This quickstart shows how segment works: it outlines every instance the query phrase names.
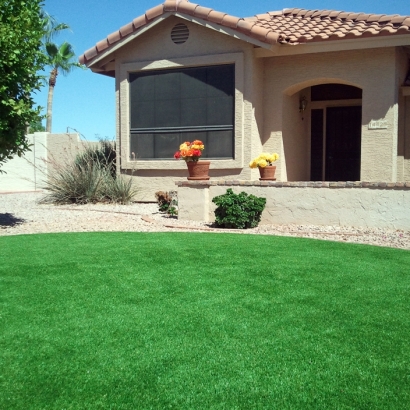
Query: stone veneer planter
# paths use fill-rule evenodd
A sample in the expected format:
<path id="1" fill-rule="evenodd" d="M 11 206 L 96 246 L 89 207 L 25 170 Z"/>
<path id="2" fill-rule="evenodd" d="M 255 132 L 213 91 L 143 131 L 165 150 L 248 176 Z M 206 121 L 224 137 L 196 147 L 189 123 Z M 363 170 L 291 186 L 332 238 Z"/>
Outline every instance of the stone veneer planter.
<path id="1" fill-rule="evenodd" d="M 225 193 L 227 188 L 231 188 L 236 192 L 244 191 L 248 193 L 267 198 L 267 204 L 263 214 L 261 224 L 333 225 L 398 229 L 410 230 L 410 181 L 404 182 L 373 182 L 359 181 L 335 182 L 307 181 L 297 182 L 226 180 L 210 180 L 208 181 L 177 181 L 178 193 L 179 218 L 183 220 L 192 220 L 208 222 L 214 221 L 214 211 L 215 207 L 212 201 L 212 197 Z"/>

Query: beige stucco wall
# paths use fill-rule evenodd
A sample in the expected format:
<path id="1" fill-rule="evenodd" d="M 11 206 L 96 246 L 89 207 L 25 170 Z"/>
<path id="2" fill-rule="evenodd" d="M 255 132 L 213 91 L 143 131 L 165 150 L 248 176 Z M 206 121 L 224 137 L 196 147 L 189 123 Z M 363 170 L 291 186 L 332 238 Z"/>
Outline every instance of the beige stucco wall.
<path id="1" fill-rule="evenodd" d="M 26 152 L 22 157 L 15 156 L 0 168 L 5 173 L 0 173 L 0 192 L 11 192 L 34 191 L 40 189 L 41 181 L 47 164 L 42 160 L 47 157 L 47 133 L 35 133 L 27 135 L 27 139 L 31 149 L 32 150 Z"/>
<path id="2" fill-rule="evenodd" d="M 281 180 L 309 180 L 310 140 L 308 123 L 305 119 L 310 117 L 310 105 L 306 111 L 304 124 L 298 110 L 298 104 L 300 92 L 313 85 L 328 83 L 342 83 L 358 87 L 363 90 L 362 107 L 362 147 L 361 180 L 376 181 L 395 181 L 397 176 L 397 132 L 398 102 L 396 72 L 396 48 L 386 48 L 323 53 L 265 58 L 265 95 L 264 102 L 265 112 L 264 137 L 266 150 L 281 150 L 282 159 L 278 166 L 278 174 Z M 371 120 L 382 120 L 387 120 L 388 129 L 369 130 L 368 125 Z"/>
<path id="3" fill-rule="evenodd" d="M 236 193 L 244 192 L 268 199 L 262 217 L 261 224 L 272 224 L 279 225 L 286 224 L 351 226 L 410 230 L 410 189 L 342 188 L 285 187 L 251 186 L 226 186 L 178 186 L 178 218 L 182 220 L 193 220 L 211 222 L 215 220 L 214 214 L 215 206 L 212 202 L 213 197 L 224 194 L 229 187 Z"/>
<path id="4" fill-rule="evenodd" d="M 6 172 L 0 175 L 0 192 L 17 192 L 43 190 L 48 175 L 53 172 L 55 168 L 61 167 L 71 162 L 79 152 L 83 151 L 88 146 L 95 146 L 99 142 L 87 142 L 80 139 L 78 134 L 66 133 L 56 134 L 52 134 L 44 132 L 37 132 L 27 136 L 31 149 L 21 157 L 16 156 L 11 160 L 5 163 L 1 169 Z"/>

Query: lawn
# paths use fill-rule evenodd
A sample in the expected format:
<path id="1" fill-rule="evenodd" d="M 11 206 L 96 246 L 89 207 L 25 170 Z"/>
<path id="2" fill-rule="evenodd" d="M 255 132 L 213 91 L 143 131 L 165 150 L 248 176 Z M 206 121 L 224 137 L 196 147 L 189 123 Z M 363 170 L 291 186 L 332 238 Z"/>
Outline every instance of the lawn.
<path id="1" fill-rule="evenodd" d="M 250 235 L 190 233 L 82 233 L 0 237 L 0 409 L 352 409 L 404 409 L 410 406 L 410 251 L 303 239 Z"/>

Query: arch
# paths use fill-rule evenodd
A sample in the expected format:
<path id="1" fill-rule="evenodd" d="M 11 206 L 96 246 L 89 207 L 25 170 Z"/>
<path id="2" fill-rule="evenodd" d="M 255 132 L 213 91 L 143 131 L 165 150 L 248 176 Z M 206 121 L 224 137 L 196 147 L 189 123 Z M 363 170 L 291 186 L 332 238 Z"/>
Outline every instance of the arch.
<path id="1" fill-rule="evenodd" d="M 358 84 L 338 78 L 323 77 L 306 80 L 288 87 L 282 93 L 282 135 L 284 166 L 281 177 L 289 181 L 323 180 L 327 181 L 344 180 L 360 180 L 361 148 L 361 125 L 362 121 L 361 106 L 361 97 L 353 97 L 340 91 L 339 85 L 348 86 L 361 91 L 364 89 Z M 330 86 L 319 94 L 319 99 L 313 99 L 312 91 L 315 87 L 328 84 Z M 297 112 L 302 97 L 308 100 L 307 110 Z"/>
<path id="2" fill-rule="evenodd" d="M 297 93 L 306 88 L 311 87 L 316 85 L 329 84 L 342 84 L 352 86 L 360 89 L 364 89 L 360 85 L 355 83 L 338 78 L 322 77 L 324 78 L 319 78 L 311 79 L 295 84 L 285 89 L 283 92 L 284 95 L 291 96 Z"/>

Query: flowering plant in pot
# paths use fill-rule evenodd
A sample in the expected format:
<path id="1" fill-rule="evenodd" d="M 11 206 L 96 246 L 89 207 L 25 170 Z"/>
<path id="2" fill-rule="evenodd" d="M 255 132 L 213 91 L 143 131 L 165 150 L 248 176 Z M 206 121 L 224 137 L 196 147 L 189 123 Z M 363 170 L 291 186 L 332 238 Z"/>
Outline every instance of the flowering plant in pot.
<path id="1" fill-rule="evenodd" d="M 194 161 L 198 161 L 200 156 L 202 155 L 202 151 L 204 150 L 204 145 L 202 141 L 198 140 L 194 140 L 193 142 L 184 142 L 184 143 L 180 145 L 179 150 L 174 154 L 174 158 L 178 159 L 182 159 L 181 158 L 187 162 Z"/>
<path id="2" fill-rule="evenodd" d="M 193 142 L 185 142 L 179 146 L 179 150 L 175 152 L 174 157 L 176 159 L 183 159 L 186 163 L 188 168 L 189 174 L 188 180 L 208 180 L 209 178 L 208 174 L 210 163 L 210 161 L 199 161 L 199 157 L 200 158 L 204 149 L 204 145 L 202 141 L 198 140 L 194 140 Z"/>
<path id="3" fill-rule="evenodd" d="M 279 159 L 279 155 L 276 153 L 268 154 L 270 153 L 261 153 L 258 157 L 254 158 L 249 164 L 250 168 L 258 168 L 260 173 L 260 180 L 275 180 L 274 175 L 277 167 L 272 164 Z"/>

